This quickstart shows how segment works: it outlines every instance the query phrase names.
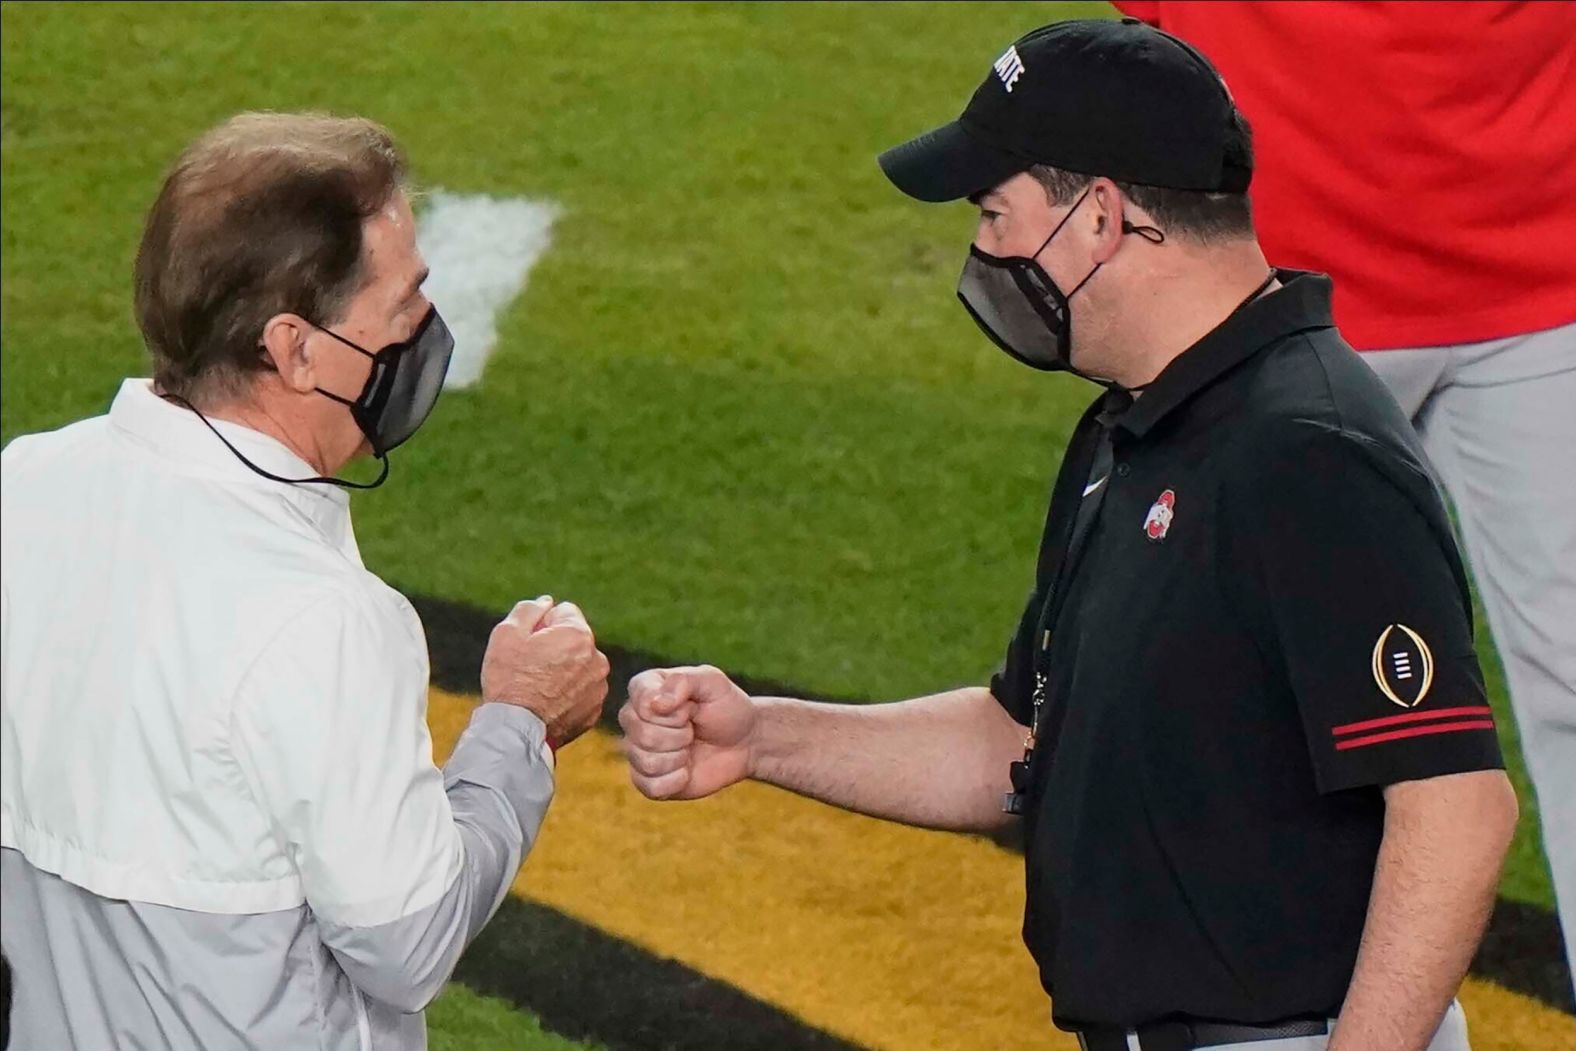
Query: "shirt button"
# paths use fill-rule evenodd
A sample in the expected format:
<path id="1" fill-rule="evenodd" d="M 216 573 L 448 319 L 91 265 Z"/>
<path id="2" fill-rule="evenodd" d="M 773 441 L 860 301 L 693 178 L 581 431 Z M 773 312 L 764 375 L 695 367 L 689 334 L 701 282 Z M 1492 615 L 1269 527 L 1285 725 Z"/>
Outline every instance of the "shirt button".
<path id="1" fill-rule="evenodd" d="M 1130 474 L 1131 468 L 1129 464 L 1125 462 L 1118 464 L 1116 472 L 1119 477 L 1125 477 Z"/>

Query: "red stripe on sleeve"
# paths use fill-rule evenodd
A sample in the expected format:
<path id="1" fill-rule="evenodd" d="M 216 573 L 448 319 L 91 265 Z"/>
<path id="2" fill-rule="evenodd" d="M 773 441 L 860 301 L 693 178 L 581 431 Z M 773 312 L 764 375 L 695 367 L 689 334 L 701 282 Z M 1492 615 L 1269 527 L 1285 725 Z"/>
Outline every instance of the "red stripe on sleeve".
<path id="1" fill-rule="evenodd" d="M 1336 743 L 1336 751 L 1373 745 L 1399 739 L 1480 729 L 1494 730 L 1494 723 L 1490 720 L 1471 720 L 1465 721 L 1421 726 L 1344 740 Z"/>
<path id="2" fill-rule="evenodd" d="M 1493 713 L 1489 706 L 1469 706 L 1408 713 L 1347 724 L 1335 727 L 1331 731 L 1333 735 L 1340 736 L 1395 725 L 1454 717 L 1475 716 L 1488 716 Z"/>

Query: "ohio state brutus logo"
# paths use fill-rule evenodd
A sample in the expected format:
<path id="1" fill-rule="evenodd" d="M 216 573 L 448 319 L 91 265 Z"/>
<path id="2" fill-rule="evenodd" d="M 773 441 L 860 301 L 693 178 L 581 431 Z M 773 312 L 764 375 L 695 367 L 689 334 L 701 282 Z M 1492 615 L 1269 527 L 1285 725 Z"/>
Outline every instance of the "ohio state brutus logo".
<path id="1" fill-rule="evenodd" d="M 1165 539 L 1173 521 L 1176 496 L 1173 490 L 1167 488 L 1160 495 L 1149 510 L 1143 526 L 1145 534 L 1150 541 L 1159 542 Z"/>
<path id="2" fill-rule="evenodd" d="M 1383 630 L 1376 641 L 1371 656 L 1371 669 L 1374 680 L 1382 694 L 1393 703 L 1404 708 L 1415 708 L 1425 699 L 1431 687 L 1434 673 L 1434 661 L 1430 648 L 1416 631 L 1404 624 L 1393 623 Z"/>

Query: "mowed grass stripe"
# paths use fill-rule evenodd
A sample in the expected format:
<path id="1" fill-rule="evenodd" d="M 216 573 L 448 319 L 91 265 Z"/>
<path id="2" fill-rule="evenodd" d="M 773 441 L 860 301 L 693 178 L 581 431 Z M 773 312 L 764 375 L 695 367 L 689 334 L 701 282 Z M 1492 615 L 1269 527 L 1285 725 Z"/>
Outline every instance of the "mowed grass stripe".
<path id="1" fill-rule="evenodd" d="M 561 756 L 558 795 L 537 846 L 512 892 L 744 991 L 838 1037 L 875 1048 L 912 1049 L 1010 1046 L 1014 1041 L 1071 1051 L 1076 1042 L 1050 1028 L 1048 1006 L 1018 936 L 1022 897 L 1022 862 L 1012 851 L 978 838 L 927 832 L 847 814 L 762 785 L 744 784 L 714 799 L 686 804 L 649 803 L 630 788 L 615 734 L 599 728 Z M 1474 977 L 1463 991 L 1477 1051 L 1506 1051 L 1567 1046 L 1576 1038 L 1576 1020 L 1522 995 Z M 428 709 L 437 756 L 445 756 L 468 717 L 475 699 L 434 688 Z M 550 1020 L 552 1005 L 531 1001 L 524 1004 Z M 611 1041 L 617 1032 L 584 1032 L 588 1036 Z"/>
<path id="2" fill-rule="evenodd" d="M 429 1051 L 603 1051 L 600 1045 L 573 1041 L 543 1028 L 541 1020 L 504 999 L 482 995 L 460 983 L 451 983 L 426 1011 Z"/>

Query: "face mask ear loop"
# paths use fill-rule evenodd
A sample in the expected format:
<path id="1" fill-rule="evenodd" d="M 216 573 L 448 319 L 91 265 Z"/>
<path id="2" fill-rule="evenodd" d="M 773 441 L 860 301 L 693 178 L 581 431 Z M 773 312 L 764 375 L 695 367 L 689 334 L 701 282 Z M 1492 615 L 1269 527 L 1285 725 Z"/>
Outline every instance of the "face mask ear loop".
<path id="1" fill-rule="evenodd" d="M 375 358 L 376 355 L 355 343 L 322 326 L 309 321 L 308 323 L 318 330 L 330 336 L 345 345 L 369 358 Z M 267 368 L 272 371 L 277 371 L 266 348 L 260 344 L 257 349 Z"/>
<path id="2" fill-rule="evenodd" d="M 1163 232 L 1151 226 L 1141 225 L 1136 225 L 1124 219 L 1121 225 L 1122 234 L 1134 234 L 1155 245 L 1163 243 L 1165 239 Z M 1096 264 L 1083 279 L 1065 295 L 1068 300 L 1090 280 L 1103 264 Z"/>
<path id="3" fill-rule="evenodd" d="M 377 481 L 365 486 L 336 479 L 320 479 L 328 482 L 352 488 L 374 488 L 386 478 L 388 471 L 388 462 L 386 452 L 379 447 L 379 441 L 363 426 L 362 428 L 373 448 L 374 455 L 382 462 L 383 470 Z M 314 391 L 350 409 L 360 427 L 361 422 L 358 410 L 359 404 L 357 400 L 348 399 L 320 387 L 313 386 Z M 379 356 L 325 327 L 318 325 L 317 329 L 375 362 Z M 376 373 L 376 363 L 372 370 Z"/>
<path id="4" fill-rule="evenodd" d="M 320 325 L 308 321 L 315 328 L 366 357 L 376 360 L 376 355 L 355 343 Z M 313 386 L 314 391 L 337 402 L 350 408 L 354 408 L 355 402 L 321 388 Z M 260 345 L 258 349 L 267 369 L 271 371 L 278 372 L 265 348 Z M 179 396 L 170 395 L 181 404 L 195 412 L 195 408 Z M 344 483 L 350 486 L 354 483 Z M 222 441 L 224 436 L 219 435 Z"/>
<path id="5" fill-rule="evenodd" d="M 1134 234 L 1153 244 L 1158 245 L 1164 243 L 1166 235 L 1160 230 L 1152 226 L 1134 224 L 1124 218 L 1121 225 L 1122 234 Z"/>
<path id="6" fill-rule="evenodd" d="M 1068 211 L 1053 229 L 1039 248 L 1029 258 L 1035 261 L 1059 232 L 1072 217 L 1092 189 L 1092 185 L 1083 192 Z"/>
<path id="7" fill-rule="evenodd" d="M 1064 298 L 1069 301 L 1094 275 L 1100 269 L 1103 264 L 1097 263 L 1080 282 L 1069 291 Z"/>
<path id="8" fill-rule="evenodd" d="M 345 345 L 369 358 L 376 358 L 376 354 L 367 350 L 359 345 L 323 326 L 313 325 L 320 331 L 330 336 Z"/>
<path id="9" fill-rule="evenodd" d="M 348 489 L 373 489 L 382 485 L 389 475 L 390 466 L 387 454 L 380 454 L 381 472 L 377 479 L 368 483 L 360 483 L 324 476 L 292 479 L 277 475 L 258 466 L 243 454 L 198 410 L 187 400 L 179 395 L 167 394 L 167 398 L 193 412 L 227 448 L 234 455 L 246 466 L 258 475 L 277 482 L 294 485 L 303 484 L 329 484 Z"/>
<path id="10" fill-rule="evenodd" d="M 326 390 L 322 388 L 314 387 L 315 392 L 347 407 L 354 409 L 356 402 L 342 397 L 332 392 Z"/>
<path id="11" fill-rule="evenodd" d="M 391 344 L 391 346 L 406 347 L 414 344 L 420 340 L 432 323 L 437 314 L 436 306 L 429 306 L 429 310 L 411 337 L 399 344 Z M 309 321 L 314 327 L 354 350 L 371 359 L 376 360 L 379 354 L 368 350 L 354 342 L 325 327 Z"/>

